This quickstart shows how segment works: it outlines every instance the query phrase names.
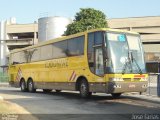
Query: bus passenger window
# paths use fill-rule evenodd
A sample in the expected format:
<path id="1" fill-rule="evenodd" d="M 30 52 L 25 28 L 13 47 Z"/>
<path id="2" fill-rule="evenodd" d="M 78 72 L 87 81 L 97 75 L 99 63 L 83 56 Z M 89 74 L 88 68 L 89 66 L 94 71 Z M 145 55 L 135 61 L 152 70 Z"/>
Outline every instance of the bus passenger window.
<path id="1" fill-rule="evenodd" d="M 80 36 L 82 37 L 78 37 L 73 39 L 68 40 L 68 56 L 77 56 L 85 54 L 84 53 L 84 36 Z"/>
<path id="2" fill-rule="evenodd" d="M 95 32 L 95 45 L 99 45 L 102 44 L 103 37 L 102 32 Z"/>
<path id="3" fill-rule="evenodd" d="M 94 43 L 94 33 L 89 33 L 88 40 L 88 54 L 87 52 L 88 56 L 88 61 L 89 67 L 92 73 L 93 72 L 94 74 L 94 65 L 95 67 L 94 62 L 94 47 L 93 49 Z"/>
<path id="4" fill-rule="evenodd" d="M 17 62 L 13 62 L 12 64 L 14 65 L 19 64 L 21 63 Z"/>
<path id="5" fill-rule="evenodd" d="M 53 58 L 62 58 L 67 57 L 67 51 L 66 53 L 67 49 L 67 41 L 65 40 L 66 41 L 57 42 L 53 44 Z"/>

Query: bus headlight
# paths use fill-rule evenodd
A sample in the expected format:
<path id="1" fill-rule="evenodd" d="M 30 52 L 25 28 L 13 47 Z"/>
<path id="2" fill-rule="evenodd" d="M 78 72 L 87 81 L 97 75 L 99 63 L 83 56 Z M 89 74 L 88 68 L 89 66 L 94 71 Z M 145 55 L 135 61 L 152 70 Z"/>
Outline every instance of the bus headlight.
<path id="1" fill-rule="evenodd" d="M 115 88 L 121 88 L 121 85 L 117 84 L 117 85 L 112 86 Z"/>
<path id="2" fill-rule="evenodd" d="M 110 78 L 110 81 L 124 81 L 123 78 Z"/>
<path id="3" fill-rule="evenodd" d="M 141 78 L 140 82 L 141 81 L 148 81 L 148 78 L 146 76 L 145 78 Z"/>
<path id="4" fill-rule="evenodd" d="M 142 87 L 143 88 L 147 88 L 149 86 L 147 84 L 143 84 Z"/>

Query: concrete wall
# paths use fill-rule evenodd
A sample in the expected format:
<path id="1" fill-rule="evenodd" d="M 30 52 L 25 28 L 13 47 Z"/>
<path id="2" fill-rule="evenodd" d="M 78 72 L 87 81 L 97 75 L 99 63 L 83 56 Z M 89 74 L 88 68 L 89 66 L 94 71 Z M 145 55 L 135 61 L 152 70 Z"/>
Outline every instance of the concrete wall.
<path id="1" fill-rule="evenodd" d="M 34 23 L 36 24 L 33 23 L 31 24 L 15 24 L 11 25 L 13 24 L 9 25 L 6 25 L 6 32 L 7 34 L 16 33 L 21 33 L 34 32 L 38 32 L 38 24 Z"/>
<path id="2" fill-rule="evenodd" d="M 160 16 L 156 16 L 154 17 L 140 17 L 130 18 L 126 18 L 110 19 L 108 20 L 109 26 L 112 28 L 130 28 L 128 27 L 136 28 L 140 28 L 155 27 L 160 26 Z M 157 32 L 159 33 L 158 30 Z M 146 30 L 145 31 L 146 33 Z"/>
<path id="3" fill-rule="evenodd" d="M 11 35 L 16 34 L 17 34 L 17 36 L 21 34 L 22 36 L 22 34 L 26 34 L 25 36 L 26 38 L 28 33 L 28 37 L 30 33 L 33 33 L 34 34 L 33 37 L 30 38 L 33 39 L 33 44 L 37 44 L 38 42 L 37 36 L 38 30 L 38 24 L 37 23 L 33 23 L 31 24 L 15 24 L 11 25 L 13 24 L 6 25 L 6 33 L 11 36 Z M 20 45 L 22 42 L 23 41 L 20 41 Z"/>
<path id="4" fill-rule="evenodd" d="M 37 23 L 27 24 L 16 24 L 16 22 L 12 23 L 14 22 L 7 20 L 5 21 L 1 21 L 0 24 L 0 66 L 3 66 L 8 64 L 8 62 L 6 56 L 8 56 L 9 52 L 9 48 L 11 50 L 13 49 L 25 47 L 35 44 L 39 43 L 38 42 L 37 36 L 38 32 L 38 25 Z M 0 68 L 0 72 L 2 72 L 2 68 Z"/>

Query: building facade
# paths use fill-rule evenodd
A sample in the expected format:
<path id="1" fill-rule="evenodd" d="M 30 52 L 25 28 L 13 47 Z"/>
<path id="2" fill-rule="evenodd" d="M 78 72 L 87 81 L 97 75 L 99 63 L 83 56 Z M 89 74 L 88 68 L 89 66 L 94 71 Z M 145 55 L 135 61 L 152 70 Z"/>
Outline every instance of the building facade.
<path id="1" fill-rule="evenodd" d="M 0 24 L 0 65 L 1 67 L 0 72 L 2 72 L 2 71 L 8 63 L 8 56 L 10 51 L 14 49 L 17 49 L 33 45 L 38 43 L 38 25 L 35 21 L 35 23 L 27 24 L 18 24 L 17 25 L 15 17 L 5 21 L 1 21 Z"/>

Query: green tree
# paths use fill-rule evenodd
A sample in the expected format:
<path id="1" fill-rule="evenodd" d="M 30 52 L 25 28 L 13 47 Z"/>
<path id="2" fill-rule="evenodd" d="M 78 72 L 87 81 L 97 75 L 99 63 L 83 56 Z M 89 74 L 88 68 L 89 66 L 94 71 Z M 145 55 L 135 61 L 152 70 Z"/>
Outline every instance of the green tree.
<path id="1" fill-rule="evenodd" d="M 90 29 L 99 28 L 104 28 L 108 27 L 106 16 L 104 13 L 98 10 L 92 9 L 94 8 L 85 8 L 87 9 L 82 8 L 81 7 L 80 12 L 76 13 L 75 18 L 73 22 L 74 23 L 72 23 L 67 26 L 67 30 L 65 31 L 64 35 L 69 35 L 74 34 L 79 32 L 83 32 Z"/>

